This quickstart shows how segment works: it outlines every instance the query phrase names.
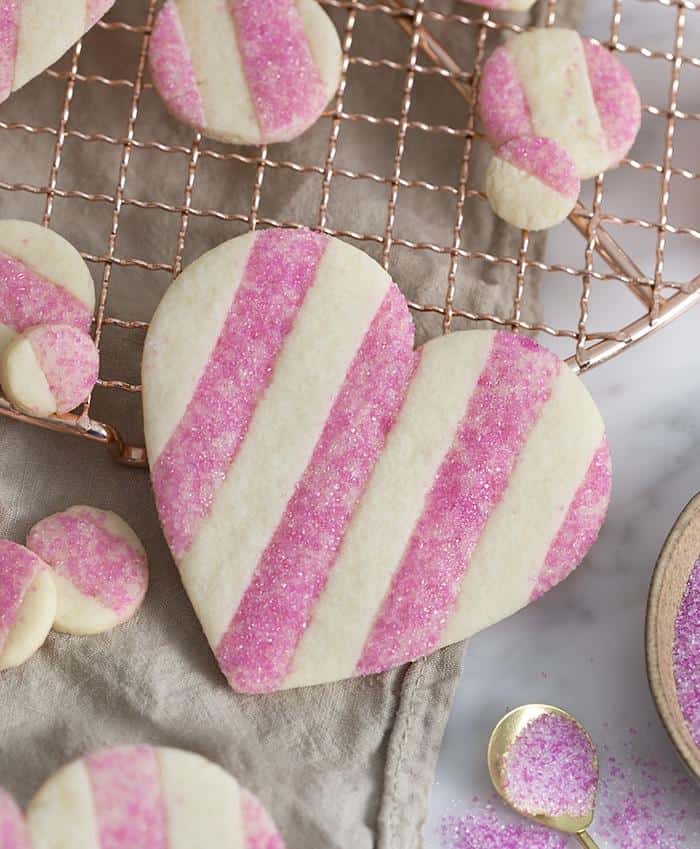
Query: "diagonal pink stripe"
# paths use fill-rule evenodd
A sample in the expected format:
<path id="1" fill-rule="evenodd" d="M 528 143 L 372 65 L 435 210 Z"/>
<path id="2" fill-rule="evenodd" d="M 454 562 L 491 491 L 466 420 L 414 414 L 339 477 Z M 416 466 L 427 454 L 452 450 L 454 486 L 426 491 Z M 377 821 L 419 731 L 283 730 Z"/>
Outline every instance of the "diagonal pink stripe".
<path id="1" fill-rule="evenodd" d="M 531 341 L 502 331 L 495 336 L 493 346 L 452 444 L 442 463 L 423 510 L 363 651 L 356 670 L 360 675 L 377 672 L 429 653 L 434 649 L 454 606 L 464 574 L 486 523 L 505 492 L 521 451 L 551 392 L 552 384 L 561 367 L 560 359 Z"/>
<path id="2" fill-rule="evenodd" d="M 14 624 L 17 614 L 25 595 L 38 573 L 44 565 L 38 557 L 24 547 L 6 540 L 0 540 L 0 653 Z"/>
<path id="3" fill-rule="evenodd" d="M 479 113 L 489 141 L 497 148 L 510 139 L 533 135 L 531 112 L 512 57 L 506 45 L 496 49 L 485 64 L 479 90 Z"/>
<path id="4" fill-rule="evenodd" d="M 53 283 L 35 272 L 18 259 L 0 252 L 0 323 L 8 326 L 18 332 L 22 332 L 30 327 L 42 324 L 69 324 L 88 333 L 92 322 L 92 314 L 84 304 L 61 286 Z"/>
<path id="5" fill-rule="evenodd" d="M 414 329 L 405 300 L 396 286 L 391 286 L 347 372 L 342 388 L 333 405 L 311 459 L 261 560 L 251 583 L 216 653 L 221 667 L 234 689 L 245 692 L 267 692 L 276 689 L 289 670 L 294 651 L 313 614 L 314 606 L 323 591 L 350 520 L 401 407 L 419 357 L 413 350 Z"/>
<path id="6" fill-rule="evenodd" d="M 208 514 L 217 492 L 244 439 L 255 409 L 272 379 L 275 363 L 308 290 L 312 287 L 328 238 L 309 231 L 280 229 L 261 232 L 253 243 L 239 288 L 212 354 L 185 413 L 152 470 L 152 482 L 164 532 L 176 559 L 181 558 L 188 549 L 201 522 Z"/>
<path id="7" fill-rule="evenodd" d="M 604 521 L 610 498 L 612 481 L 611 474 L 611 461 L 607 439 L 604 438 L 593 458 L 582 482 L 570 506 L 564 521 L 548 552 L 542 569 L 538 576 L 531 595 L 531 600 L 536 600 L 559 582 L 565 579 L 582 560 L 597 538 Z"/>
<path id="8" fill-rule="evenodd" d="M 87 0 L 86 5 L 86 9 L 85 30 L 86 32 L 94 26 L 107 12 L 114 4 L 115 0 Z"/>
<path id="9" fill-rule="evenodd" d="M 18 45 L 20 18 L 20 0 L 0 0 L 0 102 L 4 101 L 11 93 L 14 77 Z"/>
<path id="10" fill-rule="evenodd" d="M 168 849 L 167 817 L 161 786 L 159 766 L 156 753 L 151 746 L 142 745 L 101 750 L 87 756 L 85 762 L 91 786 L 98 828 L 100 849 Z"/>
<path id="11" fill-rule="evenodd" d="M 244 849 L 285 849 L 285 845 L 274 823 L 262 804 L 254 795 L 245 789 L 241 789 L 240 794 L 242 818 L 245 843 Z"/>
<path id="12" fill-rule="evenodd" d="M 4 791 L 0 789 L 0 848 L 5 849 L 29 849 L 29 841 L 23 816 L 14 800 Z M 251 844 L 251 849 L 257 849 L 257 844 Z M 260 843 L 259 846 L 265 849 L 264 844 Z"/>
<path id="13" fill-rule="evenodd" d="M 203 102 L 198 87 L 190 52 L 185 37 L 176 5 L 172 0 L 168 0 L 157 17 L 150 43 L 149 56 L 152 79 L 158 91 L 171 112 L 186 123 L 200 127 L 206 124 Z"/>
<path id="14" fill-rule="evenodd" d="M 326 97 L 322 81 L 312 56 L 308 40 L 295 0 L 228 0 L 237 34 L 238 47 L 242 60 L 243 68 L 261 129 L 265 135 L 274 135 L 305 127 L 313 123 L 325 105 Z"/>

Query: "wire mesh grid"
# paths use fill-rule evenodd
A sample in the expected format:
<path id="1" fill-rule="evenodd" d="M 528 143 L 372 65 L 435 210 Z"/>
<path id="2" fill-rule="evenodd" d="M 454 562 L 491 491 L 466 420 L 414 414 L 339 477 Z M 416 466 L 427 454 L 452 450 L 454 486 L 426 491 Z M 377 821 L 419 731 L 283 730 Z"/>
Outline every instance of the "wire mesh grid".
<path id="1" fill-rule="evenodd" d="M 396 249 L 439 254 L 445 258 L 444 298 L 439 303 L 408 301 L 412 311 L 437 315 L 446 333 L 460 320 L 489 323 L 562 341 L 569 365 L 579 372 L 598 365 L 669 323 L 700 300 L 700 277 L 677 283 L 666 274 L 670 237 L 682 236 L 700 245 L 700 230 L 670 222 L 672 187 L 681 182 L 693 192 L 697 210 L 699 174 L 674 162 L 674 140 L 679 124 L 697 125 L 700 114 L 680 109 L 680 83 L 685 67 L 700 69 L 700 61 L 686 46 L 688 17 L 700 9 L 700 3 L 687 0 L 608 0 L 609 32 L 599 41 L 613 51 L 656 63 L 668 82 L 666 103 L 644 105 L 644 114 L 664 122 L 660 161 L 625 160 L 620 167 L 656 181 L 651 191 L 657 212 L 646 220 L 612 213 L 606 206 L 610 176 L 600 176 L 591 184 L 590 197 L 579 204 L 569 219 L 580 236 L 564 262 L 542 261 L 530 256 L 530 234 L 522 231 L 516 256 L 499 256 L 464 242 L 463 227 L 468 204 L 487 202 L 470 169 L 475 145 L 484 142 L 474 113 L 480 75 L 492 38 L 501 31 L 520 32 L 505 16 L 464 3 L 441 7 L 440 0 L 386 0 L 376 3 L 353 0 L 320 0 L 340 29 L 343 48 L 343 71 L 340 86 L 323 119 L 330 128 L 320 157 L 312 164 L 278 157 L 277 147 L 235 148 L 208 143 L 197 131 L 180 144 L 140 135 L 145 93 L 151 88 L 147 68 L 148 45 L 159 0 L 142 0 L 139 20 L 122 20 L 120 1 L 98 28 L 101 38 L 127 36 L 136 42 L 134 73 L 125 78 L 111 72 L 89 73 L 82 70 L 83 43 L 76 44 L 63 65 L 44 72 L 62 88 L 57 123 L 0 120 L 1 132 L 49 138 L 45 182 L 0 182 L 0 196 L 30 194 L 42 200 L 42 225 L 53 226 L 57 202 L 72 199 L 108 209 L 108 231 L 103 252 L 82 252 L 87 262 L 98 269 L 99 291 L 93 334 L 102 354 L 101 376 L 94 394 L 78 413 L 41 421 L 20 415 L 0 395 L 0 414 L 58 430 L 64 430 L 111 446 L 121 461 L 139 466 L 146 462 L 140 431 L 127 440 L 109 416 L 95 414 L 95 396 L 103 392 L 138 400 L 139 379 L 112 375 L 103 340 L 109 331 L 125 335 L 118 345 L 140 353 L 148 321 L 120 316 L 113 305 L 115 287 L 131 285 L 134 273 L 160 273 L 170 280 L 182 270 L 187 237 L 193 221 L 253 228 L 264 226 L 310 226 L 370 248 L 391 272 Z M 512 298 L 507 310 L 497 314 L 479 314 L 456 308 L 455 297 L 460 265 L 476 262 L 507 265 L 513 276 Z M 444 196 L 453 204 L 452 228 L 440 244 L 401 237 L 396 226 L 400 193 L 407 188 Z M 383 207 L 384 229 L 373 233 L 337 228 L 329 213 L 334 186 L 341 179 L 382 186 L 386 192 Z M 409 131 L 455 140 L 460 150 L 454 181 L 446 185 L 405 176 L 404 159 Z M 176 220 L 169 242 L 172 259 L 165 262 L 122 252 L 119 227 L 129 209 L 158 210 Z M 260 208 L 264 188 L 274 172 L 290 171 L 320 184 L 316 204 L 305 220 L 277 220 Z M 198 174 L 206 160 L 229 166 L 246 166 L 250 175 L 249 203 L 241 210 L 216 209 L 194 200 Z M 530 273 L 557 274 L 569 288 L 577 287 L 577 301 L 558 325 L 525 321 L 522 304 Z M 337 158 L 340 135 L 349 124 L 366 133 L 372 127 L 385 127 L 393 136 L 393 153 L 387 173 L 342 167 Z M 133 154 L 143 151 L 163 159 L 178 159 L 178 203 L 133 195 L 127 189 Z M 386 116 L 346 109 L 353 67 L 372 74 L 397 73 L 401 81 L 397 114 Z M 463 125 L 425 123 L 412 114 L 416 81 L 436 76 L 454 88 L 468 102 Z M 102 193 L 63 185 L 61 178 L 68 145 L 93 146 L 112 153 L 112 189 Z M 74 97 L 84 86 L 123 93 L 122 133 L 83 129 L 74 122 Z M 363 21 L 388 21 L 405 32 L 404 59 L 360 56 L 354 48 L 355 32 Z M 634 295 L 635 309 L 630 319 L 602 331 L 590 327 L 590 295 L 600 287 L 620 287 Z M 654 9 L 673 37 L 666 51 L 626 43 L 622 32 L 625 16 Z M 653 239 L 653 252 L 645 274 L 611 228 L 645 230 Z M 475 45 L 471 67 L 461 67 L 433 32 L 436 25 L 454 27 Z M 560 0 L 546 0 L 544 20 L 546 26 L 557 25 Z"/>

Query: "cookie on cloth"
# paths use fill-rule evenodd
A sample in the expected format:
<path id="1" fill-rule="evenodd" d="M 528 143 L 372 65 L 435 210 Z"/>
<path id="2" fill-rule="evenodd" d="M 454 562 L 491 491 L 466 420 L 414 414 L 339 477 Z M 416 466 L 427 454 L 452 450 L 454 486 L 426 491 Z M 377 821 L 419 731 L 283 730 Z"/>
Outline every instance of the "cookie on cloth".
<path id="1" fill-rule="evenodd" d="M 24 818 L 13 798 L 0 788 L 0 848 L 5 849 L 29 849 L 29 843 Z"/>
<path id="2" fill-rule="evenodd" d="M 201 130 L 205 135 L 226 142 L 249 144 L 288 141 L 300 135 L 319 118 L 338 86 L 341 72 L 342 56 L 339 37 L 330 19 L 315 0 L 167 0 L 157 17 L 150 45 L 150 65 L 153 82 L 168 109 L 175 117 Z"/>
<path id="3" fill-rule="evenodd" d="M 125 521 L 112 512 L 85 506 L 75 506 L 64 512 L 55 514 L 42 520 L 30 530 L 26 545 L 47 563 L 52 571 L 57 591 L 57 610 L 53 626 L 55 630 L 76 635 L 95 634 L 111 629 L 132 617 L 142 604 L 147 589 L 149 576 L 146 553 L 138 537 Z"/>
<path id="4" fill-rule="evenodd" d="M 99 367 L 99 354 L 90 335 L 69 325 L 41 325 L 31 328 L 13 340 L 0 355 L 0 384 L 7 398 L 15 408 L 29 415 L 44 417 L 69 412 L 85 401 L 94 387 L 98 377 Z"/>
<path id="5" fill-rule="evenodd" d="M 56 612 L 56 588 L 52 577 L 45 563 L 36 555 L 23 546 L 6 540 L 0 540 L 0 670 L 15 667 L 23 663 L 37 651 L 43 644 L 51 628 Z"/>
<path id="6" fill-rule="evenodd" d="M 581 184 L 573 160 L 562 147 L 552 140 L 531 136 L 507 141 L 495 154 L 489 165 L 486 176 L 486 193 L 492 208 L 499 217 L 516 227 L 535 231 L 550 228 L 566 219 L 576 204 L 580 191 Z"/>
<path id="7" fill-rule="evenodd" d="M 480 85 L 478 109 L 487 137 L 495 148 L 514 138 L 532 135 L 555 139 L 575 161 L 579 177 L 586 179 L 617 165 L 629 151 L 639 131 L 641 120 L 640 97 L 631 74 L 611 52 L 571 30 L 560 28 L 540 28 L 516 35 L 494 51 L 485 64 Z"/>
<path id="8" fill-rule="evenodd" d="M 99 750 L 70 764 L 55 773 L 35 795 L 27 810 L 27 822 L 31 845 L 37 849 L 146 849 L 229 849 L 284 849 L 283 839 L 256 798 L 242 788 L 228 772 L 198 755 L 175 749 L 136 745 Z"/>
<path id="9" fill-rule="evenodd" d="M 28 221 L 16 220 L 0 220 L 0 352 L 18 334 L 31 327 L 42 324 L 69 324 L 87 333 L 91 326 L 95 304 L 94 284 L 88 268 L 78 251 L 65 239 L 49 229 Z"/>
<path id="10" fill-rule="evenodd" d="M 103 17 L 114 4 L 114 0 L 14 0 L 1 0 L 0 5 L 0 102 L 51 65 Z"/>
<path id="11" fill-rule="evenodd" d="M 273 229 L 240 236 L 205 254 L 181 274 L 162 299 L 148 332 L 143 359 L 144 424 L 155 497 L 164 532 L 199 620 L 231 687 L 242 692 L 266 692 L 382 671 L 467 637 L 523 607 L 569 574 L 596 539 L 610 499 L 610 461 L 602 419 L 584 385 L 556 356 L 528 338 L 489 331 L 456 332 L 414 350 L 414 327 L 405 300 L 385 270 L 365 253 L 340 240 L 305 230 Z"/>

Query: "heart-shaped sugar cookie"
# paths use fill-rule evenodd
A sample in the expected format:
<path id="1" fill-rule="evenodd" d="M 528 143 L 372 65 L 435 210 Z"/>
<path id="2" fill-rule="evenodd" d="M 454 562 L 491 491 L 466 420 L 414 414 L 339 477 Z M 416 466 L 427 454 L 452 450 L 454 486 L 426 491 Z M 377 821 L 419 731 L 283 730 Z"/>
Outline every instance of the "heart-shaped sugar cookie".
<path id="1" fill-rule="evenodd" d="M 413 325 L 404 299 L 385 271 L 364 253 L 340 241 L 304 230 L 269 230 L 231 240 L 203 256 L 177 279 L 158 308 L 147 337 L 143 366 L 145 428 L 155 495 L 164 531 L 201 624 L 233 689 L 245 692 L 265 692 L 381 671 L 462 639 L 516 611 L 565 577 L 581 560 L 597 536 L 610 498 L 610 461 L 601 417 L 581 381 L 555 356 L 532 340 L 502 331 L 455 332 L 413 351 Z"/>
<path id="2" fill-rule="evenodd" d="M 14 0 L 4 0 L 0 4 L 0 102 L 50 66 L 103 17 L 114 4 L 114 0 Z"/>

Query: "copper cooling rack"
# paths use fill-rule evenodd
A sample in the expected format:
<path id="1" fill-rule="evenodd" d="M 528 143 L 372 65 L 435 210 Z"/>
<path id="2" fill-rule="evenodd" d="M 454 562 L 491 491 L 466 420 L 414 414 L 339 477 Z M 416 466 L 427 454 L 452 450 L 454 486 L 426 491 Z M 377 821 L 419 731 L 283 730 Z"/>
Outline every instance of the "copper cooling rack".
<path id="1" fill-rule="evenodd" d="M 159 273 L 171 279 L 181 271 L 188 233 L 193 221 L 235 223 L 244 229 L 262 226 L 311 226 L 373 249 L 390 271 L 396 249 L 435 253 L 445 257 L 444 299 L 435 303 L 410 302 L 411 310 L 439 315 L 446 333 L 458 319 L 489 322 L 512 329 L 537 332 L 563 343 L 570 367 L 580 372 L 601 364 L 672 321 L 700 301 L 700 279 L 676 282 L 666 275 L 673 237 L 683 237 L 700 246 L 700 229 L 671 222 L 672 191 L 694 192 L 695 209 L 700 209 L 700 174 L 674 161 L 674 138 L 680 125 L 697 126 L 700 114 L 681 109 L 680 86 L 686 69 L 700 69 L 700 60 L 686 44 L 689 18 L 700 10 L 700 2 L 677 0 L 591 0 L 610 24 L 600 43 L 636 62 L 657 62 L 657 73 L 668 79 L 666 103 L 644 104 L 645 120 L 652 116 L 663 124 L 663 134 L 657 161 L 625 160 L 621 167 L 637 173 L 641 194 L 654 194 L 656 213 L 647 219 L 627 217 L 608 211 L 609 175 L 591 183 L 590 196 L 570 217 L 580 236 L 562 263 L 531 258 L 529 233 L 522 231 L 517 256 L 496 256 L 465 243 L 462 230 L 468 204 L 487 202 L 470 169 L 474 147 L 483 142 L 474 112 L 481 68 L 498 30 L 520 31 L 503 16 L 467 4 L 422 0 L 387 0 L 377 3 L 354 0 L 321 0 L 341 30 L 344 57 L 342 81 L 325 119 L 330 129 L 322 155 L 312 164 L 278 158 L 275 147 L 237 148 L 210 144 L 198 133 L 188 135 L 186 144 L 171 144 L 141 133 L 149 82 L 147 67 L 148 42 L 159 0 L 143 0 L 138 20 L 133 20 L 133 1 L 126 21 L 121 1 L 86 39 L 128 37 L 138 43 L 131 75 L 83 72 L 81 64 L 82 44 L 78 43 L 63 64 L 44 73 L 63 91 L 53 124 L 0 119 L 0 138 L 9 133 L 49 137 L 44 182 L 12 183 L 13 174 L 0 174 L 0 202 L 6 193 L 35 195 L 42 201 L 44 226 L 54 225 L 56 203 L 72 198 L 109 209 L 109 229 L 103 253 L 83 253 L 84 258 L 99 269 L 100 283 L 94 333 L 102 352 L 102 377 L 95 392 L 121 396 L 111 409 L 138 398 L 138 380 L 112 376 L 104 341 L 106 332 L 123 334 L 120 346 L 140 351 L 148 321 L 127 319 L 112 311 L 114 288 L 129 285 L 134 274 Z M 497 315 L 469 313 L 454 306 L 459 265 L 472 262 L 506 264 L 513 272 L 513 298 L 507 309 Z M 19 415 L 0 396 L 1 414 L 56 430 L 63 430 L 111 446 L 121 461 L 141 466 L 146 460 L 139 435 L 128 439 L 109 417 L 95 413 L 94 396 L 78 414 L 40 421 Z M 383 232 L 365 233 L 330 227 L 329 205 L 339 178 L 383 186 L 386 190 Z M 404 188 L 451 197 L 454 224 L 441 243 L 411 241 L 396 232 L 397 207 Z M 460 157 L 453 184 L 439 184 L 405 177 L 405 151 L 408 132 L 426 133 L 459 141 Z M 128 209 L 156 210 L 176 219 L 170 262 L 155 261 L 153 257 L 125 254 L 120 242 L 120 225 Z M 247 166 L 251 178 L 249 202 L 240 210 L 213 209 L 194 201 L 198 171 L 206 160 Z M 319 182 L 318 202 L 304 221 L 277 220 L 264 214 L 260 201 L 271 172 L 290 171 Z M 343 127 L 351 123 L 358 129 L 382 126 L 393 134 L 393 165 L 386 173 L 342 168 L 336 158 Z M 179 159 L 178 173 L 185 176 L 178 203 L 131 195 L 127 178 L 133 155 L 146 151 L 154 157 Z M 557 274 L 561 286 L 576 287 L 577 301 L 569 309 L 563 326 L 525 321 L 522 307 L 528 274 Z M 435 125 L 416 120 L 412 113 L 416 82 L 430 75 L 442 78 L 468 100 L 467 122 Z M 392 117 L 345 110 L 355 66 L 370 74 L 399 74 L 404 83 Z M 112 190 L 98 193 L 64 185 L 62 177 L 67 145 L 91 146 L 110 153 Z M 117 133 L 75 126 L 73 103 L 82 87 L 101 87 L 124 94 L 122 131 Z M 405 32 L 404 60 L 359 55 L 352 42 L 359 26 L 389 22 Z M 602 331 L 590 327 L 590 300 L 595 292 L 606 298 L 612 289 L 633 293 L 635 306 L 630 319 Z M 666 50 L 629 44 L 624 37 L 625 17 L 650 14 L 671 36 Z M 434 33 L 447 25 L 475 44 L 473 66 L 462 68 Z M 655 241 L 645 274 L 618 234 L 641 229 Z M 556 26 L 560 0 L 546 0 L 543 23 Z M 14 214 L 11 200 L 1 207 L 6 218 Z"/>

